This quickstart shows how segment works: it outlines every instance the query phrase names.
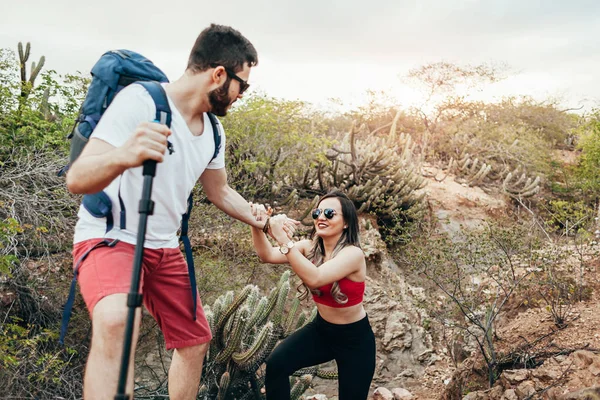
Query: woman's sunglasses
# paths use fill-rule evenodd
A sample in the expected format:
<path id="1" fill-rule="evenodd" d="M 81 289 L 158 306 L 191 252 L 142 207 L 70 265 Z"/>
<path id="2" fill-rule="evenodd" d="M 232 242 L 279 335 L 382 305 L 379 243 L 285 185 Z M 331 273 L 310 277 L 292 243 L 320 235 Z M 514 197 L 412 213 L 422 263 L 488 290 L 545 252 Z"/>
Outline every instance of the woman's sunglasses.
<path id="1" fill-rule="evenodd" d="M 330 208 L 326 208 L 323 210 L 318 208 L 312 211 L 312 219 L 317 219 L 323 212 L 323 214 L 327 219 L 331 219 L 336 215 L 336 211 L 334 209 Z"/>

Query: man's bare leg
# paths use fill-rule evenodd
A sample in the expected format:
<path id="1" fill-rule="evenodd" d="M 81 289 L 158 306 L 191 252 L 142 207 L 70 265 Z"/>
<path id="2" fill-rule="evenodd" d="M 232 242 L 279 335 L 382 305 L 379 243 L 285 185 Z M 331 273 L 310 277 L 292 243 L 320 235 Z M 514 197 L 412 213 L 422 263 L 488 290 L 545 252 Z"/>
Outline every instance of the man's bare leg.
<path id="1" fill-rule="evenodd" d="M 120 369 L 126 321 L 128 311 L 127 302 L 127 294 L 112 294 L 99 301 L 94 308 L 92 316 L 92 343 L 86 366 L 84 381 L 84 400 L 104 400 L 113 399 L 116 393 Z M 132 340 L 130 363 L 128 373 L 127 392 L 133 400 L 134 367 L 134 357 L 141 318 L 141 309 L 137 308 L 134 333 Z"/>
<path id="2" fill-rule="evenodd" d="M 191 400 L 196 399 L 198 391 L 201 376 L 204 357 L 208 349 L 209 343 L 205 343 L 199 345 L 175 349 L 169 371 L 169 394 L 171 400 Z"/>

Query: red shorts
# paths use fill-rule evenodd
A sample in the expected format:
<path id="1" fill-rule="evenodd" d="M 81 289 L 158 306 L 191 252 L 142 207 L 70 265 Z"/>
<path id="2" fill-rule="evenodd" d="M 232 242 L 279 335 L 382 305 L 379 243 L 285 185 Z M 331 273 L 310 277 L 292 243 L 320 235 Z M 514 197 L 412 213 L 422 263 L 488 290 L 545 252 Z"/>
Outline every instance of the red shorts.
<path id="1" fill-rule="evenodd" d="M 193 308 L 190 283 L 186 261 L 178 248 L 166 248 L 162 249 L 145 249 L 140 286 L 140 290 L 143 294 L 144 305 L 157 322 L 164 336 L 167 349 L 186 347 L 209 342 L 212 335 L 197 292 L 197 304 L 196 321 L 192 317 Z M 130 292 L 135 245 L 119 242 L 113 247 L 99 247 L 90 252 L 80 266 L 78 279 L 82 295 L 91 317 L 95 305 L 104 297 L 113 294 Z M 74 244 L 73 250 L 74 266 L 85 252 L 102 239 L 92 239 Z"/>

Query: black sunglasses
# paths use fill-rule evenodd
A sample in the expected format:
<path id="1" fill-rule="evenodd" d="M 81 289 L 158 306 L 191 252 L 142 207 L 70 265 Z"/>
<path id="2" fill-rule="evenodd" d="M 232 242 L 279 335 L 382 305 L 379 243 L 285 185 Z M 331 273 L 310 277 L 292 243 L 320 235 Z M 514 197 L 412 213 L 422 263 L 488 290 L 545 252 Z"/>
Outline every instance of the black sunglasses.
<path id="1" fill-rule="evenodd" d="M 331 208 L 326 208 L 323 210 L 318 208 L 314 210 L 313 209 L 312 216 L 313 219 L 317 219 L 321 214 L 322 213 L 327 219 L 331 219 L 337 214 L 336 210 L 335 210 Z"/>
<path id="2" fill-rule="evenodd" d="M 230 69 L 226 67 L 224 67 L 225 70 L 227 74 L 230 78 L 235 80 L 239 82 L 240 86 L 239 94 L 241 95 L 242 94 L 248 89 L 250 85 L 249 83 L 238 76 Z"/>

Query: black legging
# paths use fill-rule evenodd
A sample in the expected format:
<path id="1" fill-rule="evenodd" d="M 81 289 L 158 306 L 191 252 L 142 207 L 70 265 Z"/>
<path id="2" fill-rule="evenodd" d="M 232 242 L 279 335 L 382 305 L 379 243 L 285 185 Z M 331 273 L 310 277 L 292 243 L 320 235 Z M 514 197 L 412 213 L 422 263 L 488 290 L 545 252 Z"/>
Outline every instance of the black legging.
<path id="1" fill-rule="evenodd" d="M 338 370 L 339 400 L 363 400 L 367 399 L 372 378 L 374 374 L 376 353 L 375 338 L 367 317 L 354 323 L 341 325 L 329 323 L 318 314 L 316 318 L 304 327 L 287 338 L 277 346 L 267 360 L 266 375 L 266 394 L 267 400 L 283 400 L 290 399 L 290 387 L 289 376 L 299 369 L 320 364 L 336 359 Z"/>

